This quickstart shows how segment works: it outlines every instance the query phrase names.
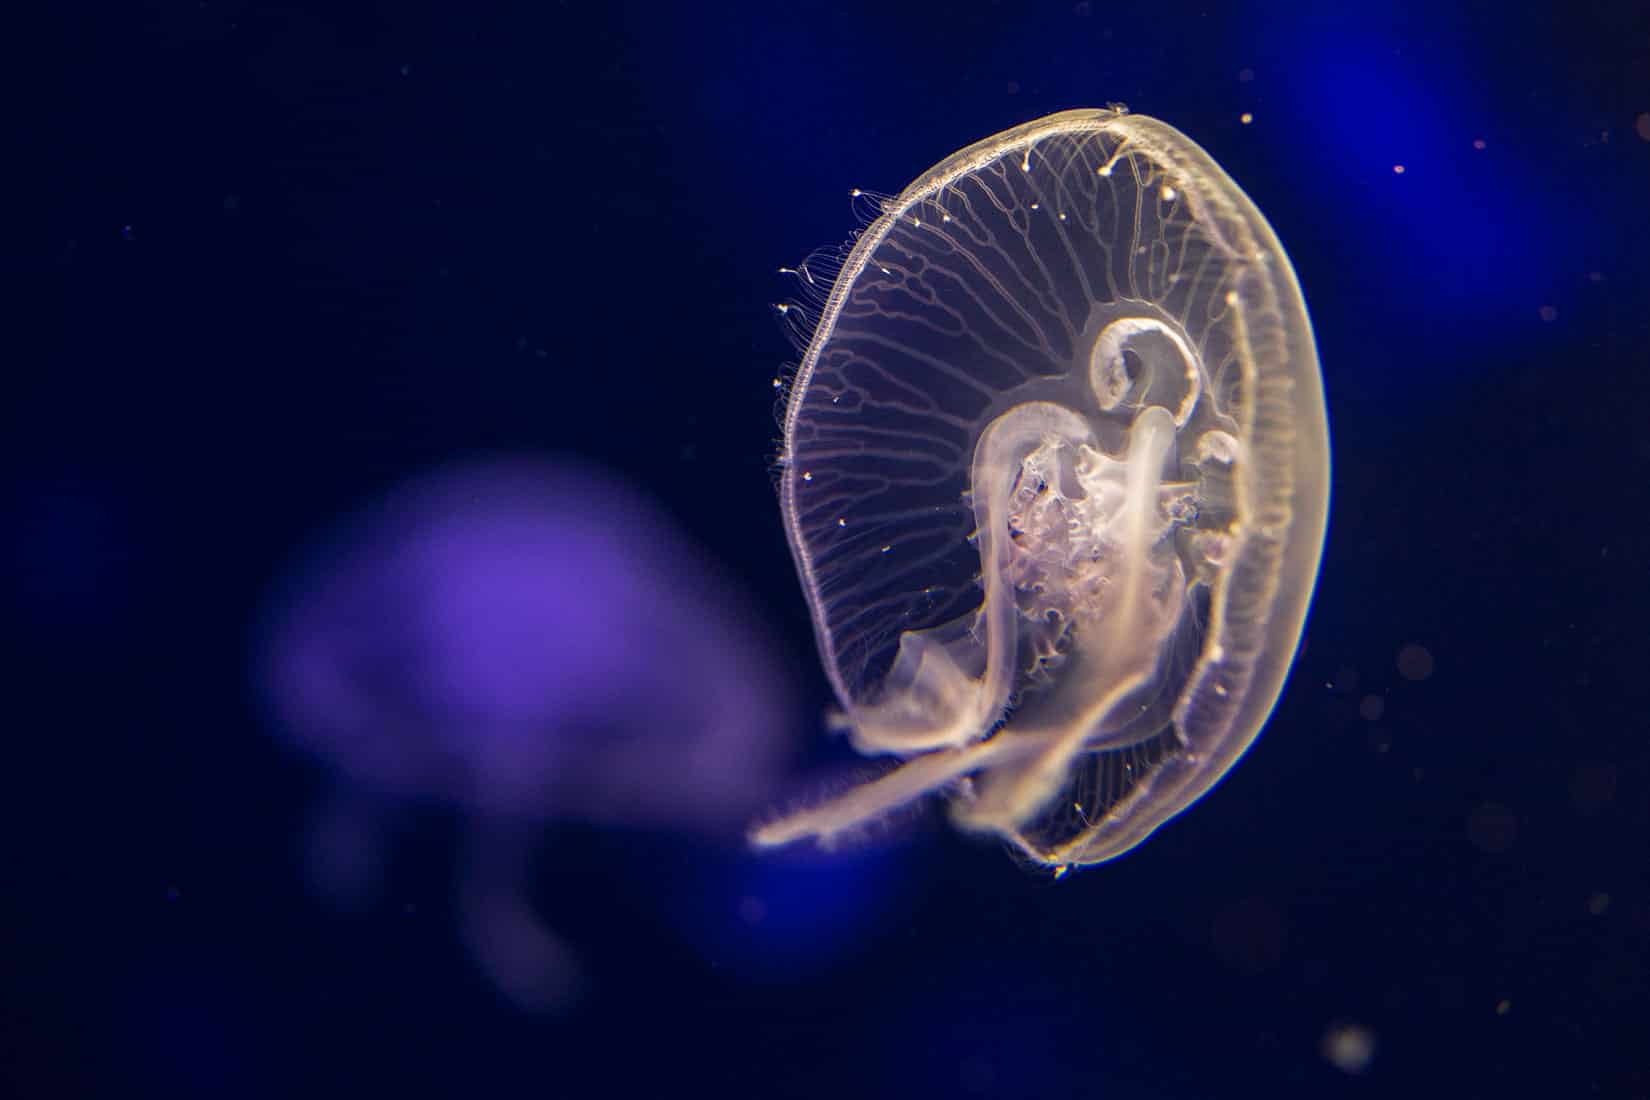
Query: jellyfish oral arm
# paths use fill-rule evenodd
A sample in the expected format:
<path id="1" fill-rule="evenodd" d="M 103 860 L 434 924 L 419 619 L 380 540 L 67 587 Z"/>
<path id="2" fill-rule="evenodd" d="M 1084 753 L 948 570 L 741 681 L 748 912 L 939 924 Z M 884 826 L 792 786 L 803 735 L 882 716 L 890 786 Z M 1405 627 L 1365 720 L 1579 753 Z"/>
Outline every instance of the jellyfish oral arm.
<path id="1" fill-rule="evenodd" d="M 1202 377 L 1198 366 L 1199 358 L 1179 328 L 1157 317 L 1124 315 L 1104 326 L 1091 349 L 1088 368 L 1090 388 L 1097 405 L 1105 411 L 1115 410 L 1130 391 L 1176 393 L 1173 421 L 1176 426 L 1186 425 L 1202 394 Z M 1138 386 L 1129 378 L 1124 351 L 1132 351 L 1139 357 L 1145 377 Z"/>
<path id="2" fill-rule="evenodd" d="M 868 754 L 926 751 L 964 745 L 977 741 L 994 725 L 1008 691 L 995 695 L 990 684 L 970 675 L 966 667 L 976 660 L 978 621 L 959 621 L 920 631 L 907 631 L 902 635 L 882 698 L 876 703 L 856 707 L 847 718 L 850 740 L 858 751 Z"/>
<path id="3" fill-rule="evenodd" d="M 1051 748 L 1052 738 L 1000 734 L 992 739 L 959 748 L 932 752 L 914 758 L 877 779 L 848 790 L 837 798 L 755 827 L 749 835 L 755 847 L 776 847 L 813 837 L 826 844 L 921 797 L 940 790 L 974 772 L 1031 758 Z"/>
<path id="4" fill-rule="evenodd" d="M 876 703 L 855 707 L 850 715 L 854 747 L 866 753 L 908 753 L 958 747 L 979 741 L 990 732 L 1005 712 L 1017 672 L 1018 609 L 1007 566 L 1014 551 L 1006 518 L 1015 510 L 1017 496 L 1031 492 L 1027 482 L 1037 481 L 1037 456 L 1050 449 L 1089 440 L 1093 435 L 1082 418 L 1060 405 L 1038 401 L 1015 406 L 992 423 L 976 446 L 972 472 L 983 600 L 978 611 L 956 622 L 902 635 L 895 660 Z"/>
<path id="5" fill-rule="evenodd" d="M 939 629 L 902 638 L 899 659 L 910 667 L 890 679 L 905 686 L 878 709 L 915 716 L 918 696 L 939 705 L 950 718 L 946 728 L 975 742 L 920 754 L 885 775 L 822 804 L 758 827 L 750 838 L 757 846 L 778 846 L 811 836 L 826 841 L 971 774 L 985 772 L 977 797 L 958 808 L 958 823 L 973 830 L 1012 832 L 1038 813 L 1057 793 L 1075 757 L 1088 747 L 1108 718 L 1155 674 L 1162 640 L 1179 614 L 1184 578 L 1177 569 L 1166 574 L 1153 557 L 1171 524 L 1161 508 L 1162 471 L 1177 436 L 1172 414 L 1158 405 L 1143 410 L 1134 421 L 1125 458 L 1119 462 L 1092 451 L 1077 471 L 1097 536 L 1091 567 L 1109 570 L 1093 604 L 1067 603 L 1080 637 L 1074 664 L 1065 674 L 1110 688 L 1058 727 L 1031 729 L 1006 728 L 981 741 L 1005 706 L 1016 663 L 1017 606 L 1010 559 L 1016 555 L 1043 556 L 1051 568 L 1070 548 L 1039 541 L 1058 532 L 1021 519 L 1023 544 L 1008 537 L 1015 502 L 1060 492 L 1048 482 L 1045 451 L 1083 448 L 1091 435 L 1076 415 L 1049 403 L 1021 404 L 997 420 L 981 441 L 974 466 L 984 601 L 975 630 Z M 962 652 L 985 641 L 983 678 L 971 681 L 958 668 L 959 659 L 981 663 L 978 655 Z M 956 719 L 971 716 L 973 727 Z"/>
<path id="6" fill-rule="evenodd" d="M 1153 557 L 1170 524 L 1160 508 L 1161 474 L 1176 437 L 1175 421 L 1166 409 L 1155 406 L 1144 409 L 1134 421 L 1121 471 L 1113 463 L 1078 474 L 1089 490 L 1088 500 L 1105 504 L 1105 477 L 1120 473 L 1124 488 L 1113 514 L 1092 517 L 1115 558 L 1102 603 L 1074 609 L 1078 654 L 1065 676 L 1111 686 L 1096 701 L 1067 721 L 1059 734 L 1046 738 L 1046 747 L 1019 767 L 1003 769 L 986 784 L 974 805 L 959 812 L 959 822 L 974 828 L 1012 831 L 1037 814 L 1060 789 L 1074 758 L 1088 746 L 1114 711 L 1150 680 L 1157 667 L 1162 643 L 1182 608 L 1183 575 L 1175 568 L 1166 576 Z"/>

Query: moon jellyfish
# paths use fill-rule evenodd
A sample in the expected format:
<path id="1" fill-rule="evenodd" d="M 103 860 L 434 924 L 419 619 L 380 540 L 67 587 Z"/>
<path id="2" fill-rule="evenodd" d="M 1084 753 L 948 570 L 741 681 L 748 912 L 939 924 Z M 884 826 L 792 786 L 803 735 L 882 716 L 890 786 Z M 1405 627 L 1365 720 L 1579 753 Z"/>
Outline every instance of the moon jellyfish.
<path id="1" fill-rule="evenodd" d="M 1059 870 L 1118 857 L 1213 787 L 1254 740 L 1278 698 L 1301 634 L 1324 540 L 1329 482 L 1328 423 L 1309 318 L 1288 257 L 1256 207 L 1204 150 L 1163 122 L 1110 109 L 1067 111 L 998 134 L 951 156 L 887 201 L 842 261 L 787 397 L 780 476 L 783 517 L 843 724 L 856 750 L 898 758 L 893 770 L 832 800 L 756 827 L 758 846 L 831 839 L 928 792 L 946 792 L 959 827 L 1002 837 L 1031 859 Z"/>
<path id="2" fill-rule="evenodd" d="M 418 803 L 448 807 L 462 822 L 456 911 L 469 951 L 498 989 L 525 1007 L 556 1006 L 572 994 L 576 968 L 570 951 L 539 921 L 527 899 L 528 864 L 543 825 L 554 820 L 736 834 L 782 773 L 782 735 L 790 709 L 785 673 L 740 595 L 652 503 L 611 475 L 573 463 L 498 462 L 456 468 L 402 486 L 312 551 L 270 603 L 257 671 L 276 724 L 287 738 L 333 767 L 338 792 L 314 830 L 310 870 L 325 894 L 344 897 L 371 889 L 388 828 L 397 812 Z"/>

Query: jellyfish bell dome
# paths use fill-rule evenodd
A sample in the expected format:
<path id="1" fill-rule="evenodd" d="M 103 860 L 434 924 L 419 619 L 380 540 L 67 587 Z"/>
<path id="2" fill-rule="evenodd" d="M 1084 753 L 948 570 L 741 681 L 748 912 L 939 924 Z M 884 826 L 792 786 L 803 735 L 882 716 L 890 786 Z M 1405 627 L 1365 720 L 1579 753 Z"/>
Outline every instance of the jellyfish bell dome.
<path id="1" fill-rule="evenodd" d="M 651 500 L 617 476 L 583 461 L 521 458 L 469 462 L 410 480 L 331 532 L 293 573 L 273 605 L 261 649 L 262 684 L 282 734 L 360 782 L 397 796 L 424 796 L 478 810 L 541 819 L 681 823 L 686 819 L 732 821 L 783 768 L 788 679 L 772 659 L 767 629 L 738 589 Z"/>
<path id="2" fill-rule="evenodd" d="M 780 482 L 781 507 L 826 670 L 856 748 L 903 759 L 902 767 L 830 802 L 757 827 L 756 844 L 833 837 L 928 791 L 949 791 L 958 824 L 1002 837 L 1053 868 L 1101 861 L 1126 852 L 1216 783 L 1258 734 L 1278 697 L 1300 637 L 1325 535 L 1329 479 L 1328 427 L 1318 363 L 1304 300 L 1286 253 L 1253 203 L 1203 150 L 1167 124 L 1115 109 L 1067 111 L 1005 131 L 952 155 L 882 206 L 842 264 L 787 397 Z"/>
<path id="3" fill-rule="evenodd" d="M 331 781 L 305 832 L 308 878 L 329 899 L 353 908 L 377 895 L 399 820 L 417 807 L 438 807 L 453 819 L 458 837 L 453 904 L 464 941 L 480 971 L 510 1001 L 529 1009 L 566 1008 L 580 988 L 578 954 L 542 922 L 531 899 L 534 861 L 549 823 L 628 827 L 715 840 L 735 835 L 787 771 L 790 679 L 768 627 L 740 590 L 652 500 L 621 477 L 579 460 L 521 457 L 469 461 L 412 479 L 339 524 L 305 554 L 271 596 L 257 632 L 253 668 L 273 732 L 319 762 Z"/>

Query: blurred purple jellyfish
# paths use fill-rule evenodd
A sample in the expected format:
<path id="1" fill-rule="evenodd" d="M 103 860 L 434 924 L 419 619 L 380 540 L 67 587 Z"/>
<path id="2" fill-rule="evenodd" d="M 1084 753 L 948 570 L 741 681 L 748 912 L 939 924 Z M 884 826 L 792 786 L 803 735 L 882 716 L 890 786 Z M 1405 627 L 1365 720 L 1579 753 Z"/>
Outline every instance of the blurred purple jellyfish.
<path id="1" fill-rule="evenodd" d="M 536 828 L 552 819 L 737 834 L 780 776 L 792 711 L 786 671 L 738 592 L 652 502 L 610 474 L 579 463 L 520 460 L 472 464 L 413 480 L 347 523 L 301 562 L 270 608 L 260 641 L 257 675 L 282 735 L 336 769 L 345 798 L 320 817 L 311 869 L 320 887 L 336 894 L 366 888 L 374 874 L 386 811 L 411 800 L 435 801 L 461 813 L 467 835 L 459 878 L 459 915 L 472 956 L 501 991 L 526 1007 L 555 1007 L 572 996 L 576 970 L 567 948 L 533 915 L 526 896 L 527 864 Z"/>

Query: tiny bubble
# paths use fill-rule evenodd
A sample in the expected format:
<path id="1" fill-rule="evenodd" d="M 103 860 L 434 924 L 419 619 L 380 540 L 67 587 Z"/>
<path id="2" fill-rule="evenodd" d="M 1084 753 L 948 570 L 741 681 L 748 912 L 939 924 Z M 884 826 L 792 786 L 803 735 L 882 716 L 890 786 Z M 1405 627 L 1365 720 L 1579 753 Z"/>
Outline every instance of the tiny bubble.
<path id="1" fill-rule="evenodd" d="M 1434 671 L 1434 660 L 1428 649 L 1416 644 L 1402 646 L 1397 655 L 1396 662 L 1399 675 L 1408 681 L 1423 681 L 1430 678 Z"/>
<path id="2" fill-rule="evenodd" d="M 1486 801 L 1475 807 L 1469 815 L 1467 822 L 1468 838 L 1473 847 L 1487 854 L 1502 854 L 1511 849 L 1516 841 L 1517 820 L 1512 810 L 1502 804 Z"/>
<path id="3" fill-rule="evenodd" d="M 1350 1075 L 1360 1074 L 1367 1070 L 1375 1054 L 1376 1040 L 1374 1032 L 1366 1026 L 1355 1023 L 1340 1023 L 1332 1025 L 1325 1033 L 1320 1043 L 1320 1052 L 1325 1059 L 1342 1071 Z"/>
<path id="4" fill-rule="evenodd" d="M 1593 816 L 1606 810 L 1614 802 L 1618 776 L 1614 765 L 1596 762 L 1583 762 L 1576 767 L 1570 779 L 1569 790 L 1572 803 L 1577 812 L 1585 816 Z"/>

